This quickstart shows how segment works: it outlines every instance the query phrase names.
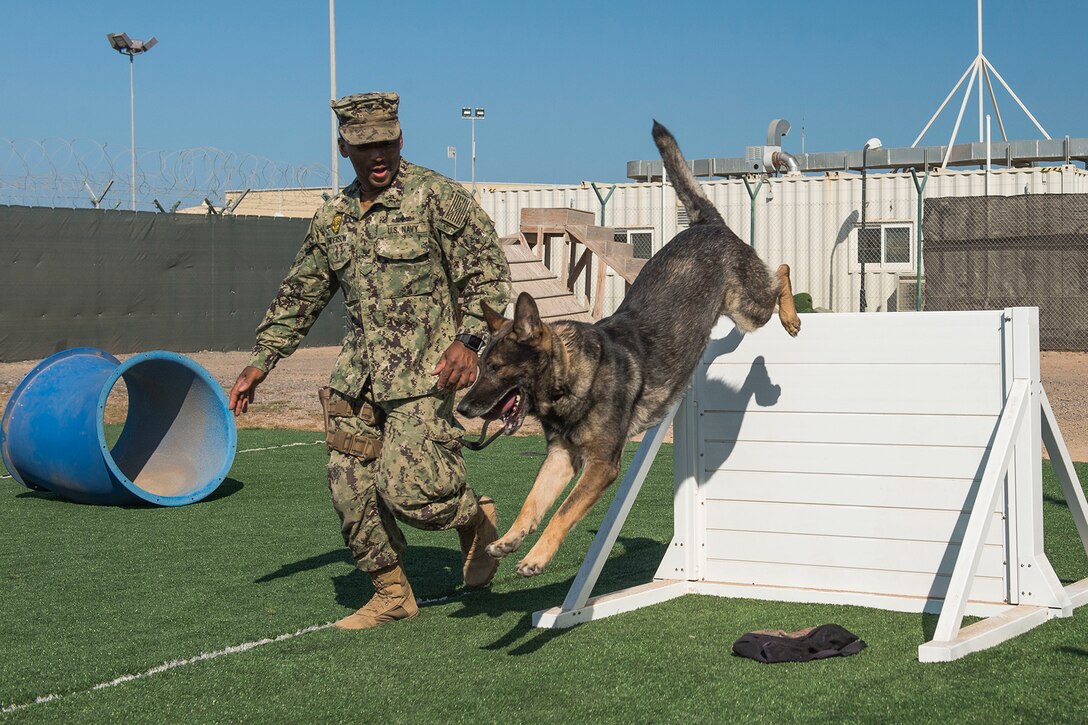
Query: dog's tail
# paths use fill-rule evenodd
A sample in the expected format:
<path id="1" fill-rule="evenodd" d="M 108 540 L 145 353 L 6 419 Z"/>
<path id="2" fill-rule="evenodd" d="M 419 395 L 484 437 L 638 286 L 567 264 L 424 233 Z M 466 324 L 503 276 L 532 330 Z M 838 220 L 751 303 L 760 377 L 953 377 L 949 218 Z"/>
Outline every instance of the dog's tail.
<path id="1" fill-rule="evenodd" d="M 691 225 L 704 224 L 725 224 L 724 220 L 718 211 L 704 193 L 682 154 L 674 137 L 665 127 L 655 120 L 653 127 L 652 134 L 661 156 L 669 179 L 675 187 L 677 194 L 687 211 Z"/>

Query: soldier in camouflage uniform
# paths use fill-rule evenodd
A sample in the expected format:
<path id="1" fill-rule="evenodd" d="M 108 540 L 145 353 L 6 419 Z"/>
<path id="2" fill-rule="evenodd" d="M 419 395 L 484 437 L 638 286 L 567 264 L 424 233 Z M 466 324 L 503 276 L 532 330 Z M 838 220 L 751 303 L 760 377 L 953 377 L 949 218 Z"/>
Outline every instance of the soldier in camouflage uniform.
<path id="1" fill-rule="evenodd" d="M 487 333 L 480 302 L 502 311 L 509 299 L 509 270 L 491 221 L 462 186 L 436 173 L 402 160 L 397 93 L 369 93 L 349 96 L 331 103 L 340 123 L 339 149 L 355 168 L 357 179 L 316 213 L 299 254 L 259 327 L 253 356 L 230 392 L 230 405 L 237 415 L 246 411 L 257 386 L 280 359 L 291 354 L 338 289 L 344 290 L 348 330 L 328 388 L 321 391 L 329 451 L 328 482 L 345 541 L 358 567 L 371 575 L 376 594 L 361 609 L 336 623 L 343 629 L 361 629 L 415 616 L 419 610 L 400 563 L 407 545 L 395 520 L 430 530 L 457 529 L 462 546 L 465 584 L 473 588 L 488 585 L 499 563 L 484 550 L 498 536 L 495 503 L 466 487 L 460 430 L 452 416 L 455 390 L 470 386 L 477 377 L 477 356 Z"/>

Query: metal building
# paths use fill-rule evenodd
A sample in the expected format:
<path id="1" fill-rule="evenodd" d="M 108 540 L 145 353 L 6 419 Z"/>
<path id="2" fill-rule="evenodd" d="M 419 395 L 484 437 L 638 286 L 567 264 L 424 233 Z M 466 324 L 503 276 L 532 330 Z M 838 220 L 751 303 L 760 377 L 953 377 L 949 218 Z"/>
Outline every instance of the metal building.
<path id="1" fill-rule="evenodd" d="M 835 171 L 816 176 L 763 177 L 747 183 L 741 178 L 702 181 L 706 193 L 738 236 L 751 244 L 768 264 L 790 263 L 796 291 L 811 293 L 814 306 L 832 311 L 857 311 L 860 306 L 861 266 L 858 260 L 858 233 L 861 221 L 862 176 L 858 172 Z M 517 234 L 522 208 L 561 207 L 592 211 L 602 225 L 616 228 L 617 236 L 633 243 L 636 256 L 649 256 L 686 225 L 686 215 L 670 183 L 652 182 L 618 184 L 603 210 L 591 184 L 530 188 L 477 186 L 482 206 L 491 215 L 501 236 Z M 919 193 L 910 172 L 874 173 L 867 173 L 866 226 L 879 231 L 880 261 L 866 264 L 866 298 L 868 311 L 891 311 L 907 307 L 902 303 L 918 273 Z M 1055 166 L 994 169 L 995 170 L 932 168 L 922 198 L 1002 195 L 1088 193 L 1088 172 L 1070 163 Z"/>

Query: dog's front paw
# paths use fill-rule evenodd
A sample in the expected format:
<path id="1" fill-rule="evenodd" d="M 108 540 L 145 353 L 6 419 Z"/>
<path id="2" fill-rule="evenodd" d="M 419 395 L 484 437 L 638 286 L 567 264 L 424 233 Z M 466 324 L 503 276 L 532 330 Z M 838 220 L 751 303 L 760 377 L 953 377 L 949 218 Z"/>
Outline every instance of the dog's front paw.
<path id="1" fill-rule="evenodd" d="M 538 541 L 523 559 L 516 565 L 516 573 L 521 576 L 526 577 L 535 576 L 543 572 L 544 568 L 549 564 L 555 553 L 555 549 L 542 541 Z"/>
<path id="2" fill-rule="evenodd" d="M 546 561 L 534 561 L 531 557 L 527 557 L 517 564 L 515 572 L 522 577 L 528 577 L 535 576 L 541 573 L 548 562 Z"/>
<path id="3" fill-rule="evenodd" d="M 520 546 L 525 536 L 510 537 L 504 536 L 486 547 L 487 552 L 492 558 L 500 559 L 517 550 Z"/>

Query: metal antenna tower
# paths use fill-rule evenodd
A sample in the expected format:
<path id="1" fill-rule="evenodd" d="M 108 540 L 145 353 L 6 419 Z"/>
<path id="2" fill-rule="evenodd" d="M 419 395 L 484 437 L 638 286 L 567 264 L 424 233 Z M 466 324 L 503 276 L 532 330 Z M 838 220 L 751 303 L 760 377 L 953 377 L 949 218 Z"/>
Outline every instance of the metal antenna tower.
<path id="1" fill-rule="evenodd" d="M 1045 130 L 985 56 L 983 49 L 982 0 L 977 0 L 978 53 L 964 73 L 910 147 L 915 148 L 950 101 L 967 79 L 968 82 L 954 127 L 940 168 L 945 168 L 955 142 L 966 107 L 977 79 L 978 85 L 978 123 L 980 144 L 984 139 L 983 91 L 982 85 L 984 79 L 997 118 L 1002 140 L 1008 141 L 990 77 L 991 72 L 1046 139 L 1052 139 Z"/>

